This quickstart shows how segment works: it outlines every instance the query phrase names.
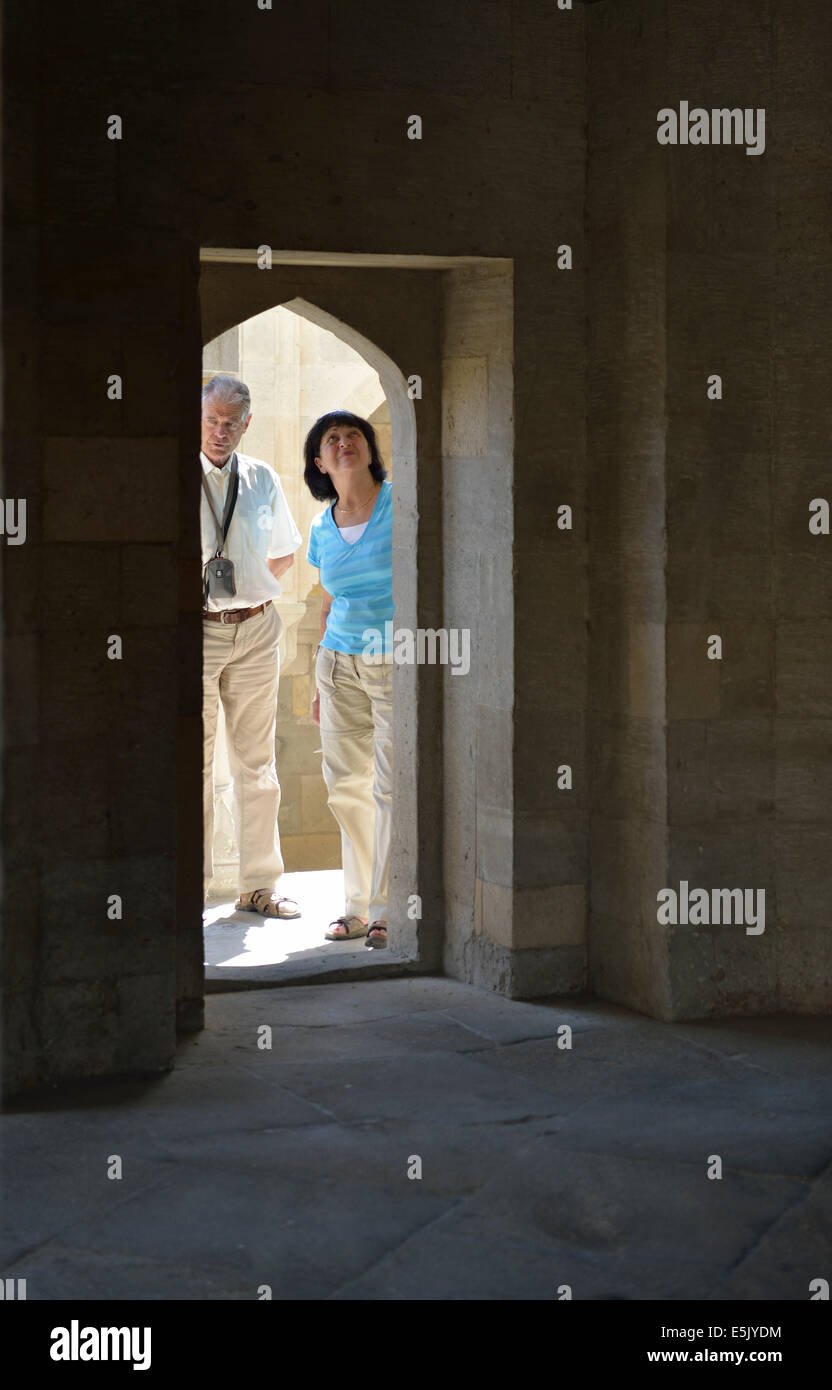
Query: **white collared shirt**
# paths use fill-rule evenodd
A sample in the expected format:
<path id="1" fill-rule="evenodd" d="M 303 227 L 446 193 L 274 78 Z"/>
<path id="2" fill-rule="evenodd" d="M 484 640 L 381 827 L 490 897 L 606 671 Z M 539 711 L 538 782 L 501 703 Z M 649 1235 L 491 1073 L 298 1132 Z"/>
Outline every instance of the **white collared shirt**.
<path id="1" fill-rule="evenodd" d="M 282 592 L 281 586 L 268 567 L 267 560 L 292 554 L 302 545 L 302 538 L 290 511 L 277 472 L 266 463 L 238 452 L 238 495 L 223 553 L 233 564 L 237 594 L 227 600 L 208 599 L 208 608 L 215 612 L 225 608 L 252 607 L 279 597 Z M 215 512 L 221 523 L 225 505 L 233 455 L 221 469 L 217 467 L 200 451 L 200 461 Z M 203 567 L 216 553 L 218 542 L 217 528 L 201 486 L 201 530 Z"/>

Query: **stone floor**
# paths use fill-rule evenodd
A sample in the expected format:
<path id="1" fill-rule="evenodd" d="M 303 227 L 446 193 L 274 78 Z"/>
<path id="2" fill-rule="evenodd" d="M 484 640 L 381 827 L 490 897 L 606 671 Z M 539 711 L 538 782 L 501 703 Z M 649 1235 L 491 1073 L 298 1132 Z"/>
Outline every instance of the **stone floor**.
<path id="1" fill-rule="evenodd" d="M 263 1284 L 282 1300 L 553 1300 L 567 1284 L 575 1300 L 807 1300 L 810 1279 L 830 1276 L 832 1221 L 830 1020 L 779 1018 L 665 1025 L 600 1002 L 517 1003 L 438 977 L 252 990 L 208 997 L 206 1031 L 181 1044 L 176 1071 L 149 1081 L 102 1082 L 26 1099 L 2 1121 L 5 1227 L 2 1269 L 6 1277 L 26 1278 L 28 1298 L 255 1300 Z M 570 1051 L 555 1043 L 562 1024 L 573 1029 Z M 706 1176 L 711 1155 L 722 1157 L 722 1179 Z M 107 1180 L 113 1155 L 122 1157 L 122 1178 Z"/>
<path id="2" fill-rule="evenodd" d="M 289 979 L 329 979 L 352 978 L 357 971 L 363 975 L 397 973 L 404 959 L 395 952 L 395 941 L 385 950 L 368 950 L 363 938 L 328 943 L 324 934 L 332 920 L 344 910 L 343 870 L 285 872 L 280 882 L 281 895 L 294 898 L 301 910 L 301 918 L 288 920 L 265 918 L 252 911 L 235 912 L 236 894 L 215 892 L 208 897 L 203 915 L 206 975 L 211 993 L 229 986 L 284 983 Z M 390 966 L 395 957 L 396 968 Z"/>

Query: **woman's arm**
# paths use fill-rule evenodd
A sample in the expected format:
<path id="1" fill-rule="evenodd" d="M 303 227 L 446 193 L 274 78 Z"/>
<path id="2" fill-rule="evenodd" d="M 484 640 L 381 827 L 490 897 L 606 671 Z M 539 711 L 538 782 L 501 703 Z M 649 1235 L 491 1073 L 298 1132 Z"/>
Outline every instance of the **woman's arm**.
<path id="1" fill-rule="evenodd" d="M 328 616 L 333 602 L 333 596 L 323 589 L 322 594 L 321 616 L 320 623 L 320 639 L 322 640 L 325 633 Z M 312 716 L 315 723 L 320 725 L 320 700 L 319 693 L 316 688 L 312 703 Z"/>
<path id="2" fill-rule="evenodd" d="M 323 589 L 322 594 L 322 599 L 320 629 L 320 638 L 322 642 L 325 631 L 328 617 L 333 601 L 333 596 Z"/>

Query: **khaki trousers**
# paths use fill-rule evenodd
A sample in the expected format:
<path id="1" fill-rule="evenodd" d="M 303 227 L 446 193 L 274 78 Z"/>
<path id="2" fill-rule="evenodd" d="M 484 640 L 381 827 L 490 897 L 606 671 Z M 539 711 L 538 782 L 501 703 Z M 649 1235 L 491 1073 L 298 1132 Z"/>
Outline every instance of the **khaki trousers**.
<path id="1" fill-rule="evenodd" d="M 323 775 L 328 791 L 328 804 L 340 827 L 345 890 L 345 913 L 374 921 L 386 918 L 392 818 L 392 715 L 393 668 L 392 655 L 381 662 L 368 661 L 359 654 L 346 654 L 320 647 L 316 663 L 316 680 L 319 693 Z"/>
<path id="2" fill-rule="evenodd" d="M 213 874 L 214 797 L 213 763 L 219 699 L 223 704 L 234 793 L 234 816 L 240 860 L 239 894 L 262 888 L 273 891 L 284 870 L 278 832 L 280 793 L 275 760 L 276 707 L 279 672 L 278 642 L 283 624 L 272 602 L 263 611 L 236 625 L 203 620 L 204 832 L 204 869 L 206 884 Z"/>

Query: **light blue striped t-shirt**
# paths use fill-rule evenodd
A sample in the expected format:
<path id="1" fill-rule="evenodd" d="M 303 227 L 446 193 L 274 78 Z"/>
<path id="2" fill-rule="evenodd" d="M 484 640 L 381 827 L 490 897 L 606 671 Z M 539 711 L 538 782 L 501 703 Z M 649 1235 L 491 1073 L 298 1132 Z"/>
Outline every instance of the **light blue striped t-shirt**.
<path id="1" fill-rule="evenodd" d="M 331 504 L 313 520 L 306 556 L 310 564 L 320 569 L 320 582 L 333 599 L 321 645 L 336 651 L 352 654 L 362 653 L 369 644 L 364 630 L 371 629 L 378 633 L 374 647 L 376 651 L 390 652 L 392 630 L 384 626 L 394 618 L 392 583 L 392 482 L 384 481 L 363 535 L 353 545 L 344 540 L 333 519 Z"/>

